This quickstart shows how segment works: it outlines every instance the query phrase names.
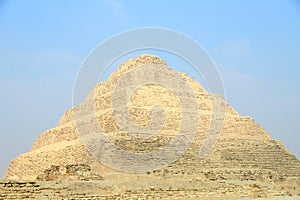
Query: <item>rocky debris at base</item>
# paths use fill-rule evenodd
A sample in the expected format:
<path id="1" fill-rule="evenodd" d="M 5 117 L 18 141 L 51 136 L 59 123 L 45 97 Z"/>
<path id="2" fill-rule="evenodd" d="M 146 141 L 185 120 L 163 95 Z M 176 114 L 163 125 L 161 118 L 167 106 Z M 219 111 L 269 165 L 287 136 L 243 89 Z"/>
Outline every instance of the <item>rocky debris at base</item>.
<path id="1" fill-rule="evenodd" d="M 47 169 L 42 173 L 38 175 L 36 179 L 39 181 L 86 181 L 99 180 L 103 180 L 102 176 L 96 173 L 91 172 L 91 169 L 89 165 L 85 164 L 71 164 L 69 165 L 63 166 L 59 166 L 53 165 L 48 169 Z"/>

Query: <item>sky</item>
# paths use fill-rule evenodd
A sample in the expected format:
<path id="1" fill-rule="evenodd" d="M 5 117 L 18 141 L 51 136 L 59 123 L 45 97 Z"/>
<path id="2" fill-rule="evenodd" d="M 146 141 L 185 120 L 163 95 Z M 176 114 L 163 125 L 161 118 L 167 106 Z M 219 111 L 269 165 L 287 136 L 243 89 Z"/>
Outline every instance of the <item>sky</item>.
<path id="1" fill-rule="evenodd" d="M 300 128 L 299 124 L 300 100 L 300 1 L 293 0 L 235 1 L 231 0 L 223 1 L 214 0 L 210 1 L 132 1 L 105 0 L 93 1 L 78 1 L 64 0 L 32 1 L 0 0 L 0 89 L 1 93 L 0 104 L 0 136 L 0 178 L 4 174 L 10 161 L 20 154 L 28 151 L 39 134 L 55 126 L 58 121 L 65 111 L 72 106 L 72 98 L 73 86 L 78 71 L 83 61 L 96 46 L 108 38 L 121 32 L 144 27 L 154 27 L 171 29 L 182 33 L 194 39 L 207 51 L 216 64 L 224 83 L 226 99 L 240 114 L 250 116 L 267 131 L 274 139 L 279 140 L 294 154 L 300 159 Z"/>

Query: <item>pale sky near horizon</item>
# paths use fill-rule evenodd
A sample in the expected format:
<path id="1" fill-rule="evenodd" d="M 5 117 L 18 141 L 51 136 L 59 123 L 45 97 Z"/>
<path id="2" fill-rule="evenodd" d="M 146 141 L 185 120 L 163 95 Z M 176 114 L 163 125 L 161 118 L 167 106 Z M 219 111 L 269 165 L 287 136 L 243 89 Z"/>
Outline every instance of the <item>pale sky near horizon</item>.
<path id="1" fill-rule="evenodd" d="M 0 177 L 2 177 L 10 161 L 20 154 L 28 151 L 40 133 L 55 126 L 59 119 L 66 110 L 72 106 L 72 96 L 74 80 L 82 62 L 98 44 L 113 35 L 132 29 L 144 27 L 156 27 L 172 29 L 180 32 L 192 38 L 202 45 L 216 63 L 224 82 L 227 102 L 242 115 L 249 115 L 264 128 L 275 139 L 281 140 L 284 145 L 300 159 L 300 128 L 299 124 L 300 102 L 300 1 L 292 0 L 282 1 L 278 0 L 252 1 L 160 1 L 156 0 L 146 1 L 119 1 L 115 0 L 89 1 L 13 1 L 0 0 L 0 89 L 1 93 L 0 106 L 1 135 L 0 146 Z"/>

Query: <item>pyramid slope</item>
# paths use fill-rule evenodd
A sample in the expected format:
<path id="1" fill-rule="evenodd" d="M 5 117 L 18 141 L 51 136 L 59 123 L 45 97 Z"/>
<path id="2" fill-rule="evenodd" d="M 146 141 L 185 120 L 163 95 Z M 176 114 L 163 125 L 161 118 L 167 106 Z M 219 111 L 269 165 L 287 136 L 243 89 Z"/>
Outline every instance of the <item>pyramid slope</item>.
<path id="1" fill-rule="evenodd" d="M 199 83 L 182 73 L 184 78 L 193 89 L 197 98 L 200 112 L 200 120 L 197 133 L 192 144 L 180 159 L 163 169 L 149 172 L 152 176 L 183 176 L 187 175 L 200 176 L 205 179 L 235 179 L 268 180 L 279 179 L 296 176 L 300 177 L 300 161 L 293 155 L 278 141 L 273 140 L 264 129 L 259 126 L 253 119 L 247 116 L 241 116 L 231 107 L 226 102 L 226 112 L 224 124 L 220 137 L 213 151 L 205 159 L 200 159 L 198 154 L 212 117 L 212 94 L 207 93 Z M 142 88 L 138 94 L 134 94 L 129 103 L 131 117 L 138 125 L 147 125 L 149 121 L 149 106 L 154 102 L 164 106 L 171 114 L 167 116 L 166 124 L 162 131 L 167 139 L 158 136 L 144 148 L 137 144 L 142 141 L 123 136 L 112 115 L 111 107 L 112 91 L 120 77 L 132 68 L 147 64 L 158 64 L 167 65 L 164 61 L 153 55 L 142 55 L 120 65 L 117 71 L 112 74 L 107 81 L 100 83 L 93 89 L 85 102 L 93 96 L 97 119 L 100 126 L 116 144 L 129 151 L 146 152 L 168 143 L 168 138 L 173 136 L 180 125 L 178 119 L 179 112 L 177 108 L 178 104 L 170 91 L 155 85 Z M 80 163 L 91 165 L 92 169 L 105 177 L 118 172 L 99 163 L 85 148 L 79 136 L 73 117 L 74 111 L 84 110 L 84 103 L 69 109 L 61 118 L 57 126 L 41 134 L 34 143 L 30 151 L 21 155 L 10 163 L 4 178 L 9 179 L 35 179 L 41 173 L 52 165 L 66 165 Z"/>

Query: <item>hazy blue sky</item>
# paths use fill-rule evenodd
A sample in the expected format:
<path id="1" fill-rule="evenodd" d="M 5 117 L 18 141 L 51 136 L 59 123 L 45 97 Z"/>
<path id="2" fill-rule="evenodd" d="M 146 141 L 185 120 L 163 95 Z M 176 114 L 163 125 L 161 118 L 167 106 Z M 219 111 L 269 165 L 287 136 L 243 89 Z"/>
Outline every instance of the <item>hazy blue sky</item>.
<path id="1" fill-rule="evenodd" d="M 159 27 L 173 29 L 190 36 L 203 46 L 217 64 L 223 78 L 228 102 L 242 115 L 249 115 L 269 132 L 273 138 L 281 140 L 287 148 L 300 158 L 300 127 L 299 123 L 300 103 L 300 2 L 295 0 L 245 1 L 132 1 L 52 1 L 0 1 L 0 89 L 1 93 L 0 104 L 0 132 L 1 136 L 0 145 L 0 178 L 8 166 L 10 160 L 29 150 L 34 141 L 41 132 L 55 126 L 60 117 L 72 104 L 72 90 L 76 74 L 83 60 L 96 45 L 114 34 L 135 28 L 144 27 Z"/>

